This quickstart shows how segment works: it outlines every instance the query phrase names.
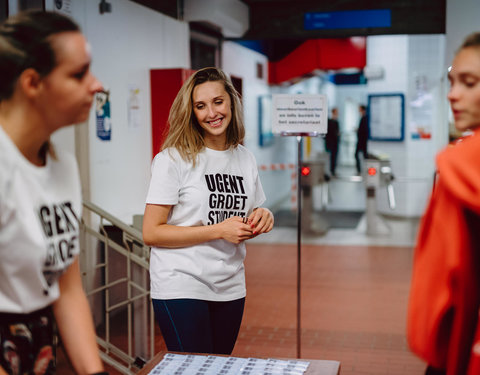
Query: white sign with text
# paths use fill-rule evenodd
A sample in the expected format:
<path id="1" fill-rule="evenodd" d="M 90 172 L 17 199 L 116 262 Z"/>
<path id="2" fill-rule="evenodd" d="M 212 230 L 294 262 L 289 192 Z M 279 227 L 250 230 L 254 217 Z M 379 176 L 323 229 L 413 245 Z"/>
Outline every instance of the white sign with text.
<path id="1" fill-rule="evenodd" d="M 272 131 L 276 134 L 292 135 L 304 133 L 309 133 L 326 134 L 328 121 L 327 98 L 325 95 L 297 94 L 298 95 L 282 94 L 273 95 L 272 105 L 273 107 L 272 114 Z"/>

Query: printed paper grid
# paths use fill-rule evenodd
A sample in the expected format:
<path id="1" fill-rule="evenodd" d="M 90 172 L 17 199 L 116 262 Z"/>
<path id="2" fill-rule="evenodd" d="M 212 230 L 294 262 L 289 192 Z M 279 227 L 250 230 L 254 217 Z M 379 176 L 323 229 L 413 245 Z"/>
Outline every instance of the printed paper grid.
<path id="1" fill-rule="evenodd" d="M 292 360 L 264 359 L 210 356 L 194 355 L 184 355 L 167 353 L 162 360 L 149 374 L 156 375 L 255 375 L 303 375 L 309 366 L 309 362 Z"/>

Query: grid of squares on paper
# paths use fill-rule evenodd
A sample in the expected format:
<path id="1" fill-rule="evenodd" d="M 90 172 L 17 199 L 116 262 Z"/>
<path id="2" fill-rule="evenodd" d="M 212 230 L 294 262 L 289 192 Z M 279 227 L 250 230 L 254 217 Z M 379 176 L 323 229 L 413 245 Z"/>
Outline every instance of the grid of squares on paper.
<path id="1" fill-rule="evenodd" d="M 162 360 L 149 374 L 154 375 L 210 375 L 214 374 L 227 375 L 299 375 L 304 374 L 308 367 L 309 363 L 305 361 L 289 360 L 246 358 L 193 355 L 184 355 L 167 353 Z"/>

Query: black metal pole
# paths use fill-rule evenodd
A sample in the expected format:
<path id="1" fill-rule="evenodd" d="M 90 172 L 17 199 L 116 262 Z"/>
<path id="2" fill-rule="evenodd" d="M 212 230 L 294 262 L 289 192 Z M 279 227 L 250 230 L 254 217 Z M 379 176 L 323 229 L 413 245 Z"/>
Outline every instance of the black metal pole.
<path id="1" fill-rule="evenodd" d="M 297 136 L 298 153 L 297 154 L 297 341 L 297 358 L 301 358 L 301 217 L 302 197 L 301 176 L 302 142 L 302 136 Z"/>
<path id="2" fill-rule="evenodd" d="M 281 132 L 281 136 L 296 136 L 297 144 L 297 341 L 297 358 L 301 358 L 301 236 L 302 232 L 301 227 L 302 205 L 302 192 L 301 179 L 302 157 L 302 136 L 316 137 L 320 134 L 317 132 Z"/>

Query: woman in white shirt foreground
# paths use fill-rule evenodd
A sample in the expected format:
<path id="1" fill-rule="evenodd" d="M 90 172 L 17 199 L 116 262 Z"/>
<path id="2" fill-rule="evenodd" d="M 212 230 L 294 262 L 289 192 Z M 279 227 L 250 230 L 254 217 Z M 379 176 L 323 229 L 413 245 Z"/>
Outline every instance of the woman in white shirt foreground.
<path id="1" fill-rule="evenodd" d="M 87 120 L 95 93 L 103 88 L 89 70 L 91 61 L 89 46 L 76 24 L 65 16 L 52 12 L 30 11 L 13 16 L 0 25 L 0 302 L 0 374 L 55 374 L 55 345 L 53 324 L 55 319 L 62 340 L 75 370 L 79 374 L 103 373 L 103 366 L 99 356 L 90 309 L 82 287 L 78 263 L 79 245 L 79 220 L 82 208 L 80 185 L 75 158 L 53 148 L 49 141 L 51 134 L 60 128 Z"/>

